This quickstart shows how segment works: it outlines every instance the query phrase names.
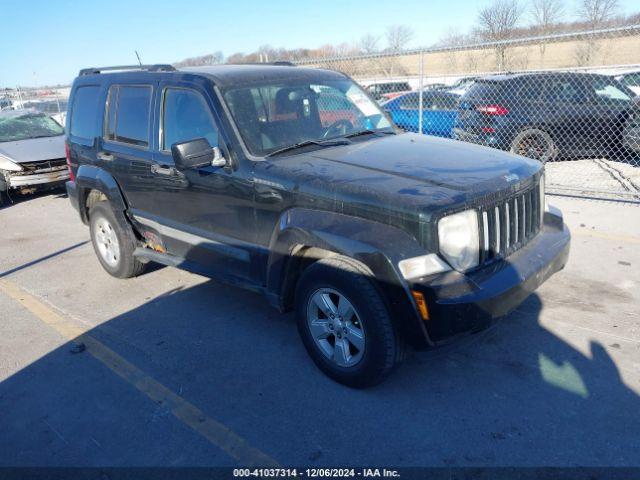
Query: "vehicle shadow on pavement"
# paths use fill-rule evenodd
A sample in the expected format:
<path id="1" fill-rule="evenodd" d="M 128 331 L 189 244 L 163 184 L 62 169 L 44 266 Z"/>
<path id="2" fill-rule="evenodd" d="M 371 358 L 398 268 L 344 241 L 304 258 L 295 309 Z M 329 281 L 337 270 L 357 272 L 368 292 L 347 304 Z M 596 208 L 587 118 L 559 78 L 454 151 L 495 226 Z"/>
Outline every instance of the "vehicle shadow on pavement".
<path id="1" fill-rule="evenodd" d="M 28 194 L 14 193 L 9 196 L 6 202 L 0 201 L 0 209 L 8 208 L 16 204 L 32 200 L 38 198 L 48 196 L 58 199 L 67 199 L 67 195 L 64 186 L 62 186 L 46 190 L 38 191 Z"/>
<path id="2" fill-rule="evenodd" d="M 591 339 L 585 351 L 557 336 L 539 322 L 545 300 L 533 293 L 519 309 L 482 332 L 462 338 L 451 345 L 413 354 L 382 384 L 369 390 L 353 390 L 332 382 L 312 364 L 299 340 L 292 314 L 282 315 L 270 308 L 262 296 L 210 281 L 187 288 L 172 288 L 134 309 L 100 324 L 86 333 L 161 384 L 237 434 L 253 446 L 284 465 L 487 466 L 627 466 L 640 464 L 640 397 L 625 384 L 615 362 L 601 343 Z M 65 342 L 0 383 L 0 465 L 162 466 L 233 465 L 235 461 L 220 450 L 217 440 L 202 437 L 167 408 L 144 395 L 134 385 L 135 381 L 115 374 L 88 345 L 85 351 L 74 342 Z M 129 280 L 131 291 L 146 278 Z M 105 274 L 96 270 L 96 282 Z"/>

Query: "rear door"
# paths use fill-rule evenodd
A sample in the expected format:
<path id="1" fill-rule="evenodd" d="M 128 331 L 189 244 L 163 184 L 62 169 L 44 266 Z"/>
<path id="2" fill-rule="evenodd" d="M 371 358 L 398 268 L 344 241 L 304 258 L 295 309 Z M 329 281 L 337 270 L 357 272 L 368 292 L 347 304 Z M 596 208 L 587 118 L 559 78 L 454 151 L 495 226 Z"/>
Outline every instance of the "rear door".
<path id="1" fill-rule="evenodd" d="M 102 136 L 97 155 L 97 162 L 103 168 L 112 173 L 126 197 L 130 210 L 152 215 L 155 211 L 154 195 L 156 180 L 151 169 L 154 162 L 151 144 L 151 129 L 153 122 L 153 97 L 155 85 L 151 83 L 137 82 L 110 85 L 108 92 Z"/>
<path id="2" fill-rule="evenodd" d="M 457 104 L 459 96 L 445 92 L 430 92 L 423 94 L 423 133 L 437 136 L 450 137 L 457 115 Z"/>
<path id="3" fill-rule="evenodd" d="M 594 115 L 593 100 L 593 90 L 581 76 L 575 75 L 560 75 L 548 77 L 543 95 L 542 108 L 545 113 L 541 119 L 543 126 L 554 139 L 562 154 L 573 156 L 587 155 L 592 151 L 597 133 L 596 129 L 599 122 Z"/>

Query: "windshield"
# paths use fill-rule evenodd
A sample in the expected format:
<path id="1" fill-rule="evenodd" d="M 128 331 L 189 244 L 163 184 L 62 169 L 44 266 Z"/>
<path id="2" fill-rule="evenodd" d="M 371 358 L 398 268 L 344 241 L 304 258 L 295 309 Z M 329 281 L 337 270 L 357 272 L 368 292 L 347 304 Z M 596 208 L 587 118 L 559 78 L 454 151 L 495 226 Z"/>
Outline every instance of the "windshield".
<path id="1" fill-rule="evenodd" d="M 0 117 L 0 142 L 16 141 L 34 138 L 58 136 L 64 134 L 64 129 L 55 121 L 46 115 L 29 113 L 29 114 L 5 117 Z"/>
<path id="2" fill-rule="evenodd" d="M 306 142 L 311 148 L 320 148 L 319 142 L 340 138 L 359 132 L 369 131 L 373 133 L 393 131 L 393 127 L 377 105 L 352 80 L 342 80 L 277 82 L 230 89 L 223 94 L 242 137 L 247 147 L 253 155 L 262 156 Z"/>

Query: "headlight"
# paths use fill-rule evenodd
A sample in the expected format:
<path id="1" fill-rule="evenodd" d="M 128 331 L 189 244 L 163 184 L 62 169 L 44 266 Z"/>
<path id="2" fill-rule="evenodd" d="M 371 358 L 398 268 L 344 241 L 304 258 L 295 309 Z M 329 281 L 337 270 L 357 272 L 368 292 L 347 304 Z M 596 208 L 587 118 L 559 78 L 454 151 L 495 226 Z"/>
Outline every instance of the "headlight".
<path id="1" fill-rule="evenodd" d="M 438 237 L 440 248 L 440 252 L 453 268 L 459 271 L 465 271 L 478 265 L 479 259 L 479 240 L 478 217 L 476 210 L 469 210 L 444 217 L 438 222 Z"/>
<path id="2" fill-rule="evenodd" d="M 12 161 L 8 158 L 6 156 L 0 155 L 0 169 L 4 170 L 13 171 L 23 171 L 22 167 L 18 164 Z"/>

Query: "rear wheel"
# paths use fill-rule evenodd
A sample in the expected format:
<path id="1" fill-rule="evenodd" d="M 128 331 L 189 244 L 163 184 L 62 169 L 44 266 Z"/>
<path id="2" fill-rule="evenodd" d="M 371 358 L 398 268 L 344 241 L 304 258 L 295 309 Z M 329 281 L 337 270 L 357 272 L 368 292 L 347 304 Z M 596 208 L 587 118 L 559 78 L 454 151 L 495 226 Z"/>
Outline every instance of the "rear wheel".
<path id="1" fill-rule="evenodd" d="M 381 295 L 366 268 L 358 262 L 347 257 L 335 256 L 315 263 L 305 270 L 296 290 L 296 314 L 299 333 L 307 351 L 317 366 L 327 375 L 338 382 L 351 387 L 364 388 L 377 384 L 385 378 L 399 361 L 403 350 L 400 339 Z"/>
<path id="2" fill-rule="evenodd" d="M 9 204 L 10 203 L 8 195 L 6 191 L 4 191 L 0 190 L 0 208 L 5 206 Z"/>
<path id="3" fill-rule="evenodd" d="M 89 213 L 90 219 L 90 233 L 94 250 L 103 268 L 111 275 L 118 278 L 127 278 L 137 276 L 143 272 L 145 265 L 135 258 L 133 254 L 137 243 L 135 236 L 123 213 L 113 211 L 108 202 L 102 201 L 92 205 Z"/>
<path id="4" fill-rule="evenodd" d="M 557 148 L 552 138 L 546 131 L 534 128 L 521 131 L 513 140 L 511 148 L 511 152 L 520 155 L 537 160 L 543 163 L 554 160 L 557 155 Z"/>

